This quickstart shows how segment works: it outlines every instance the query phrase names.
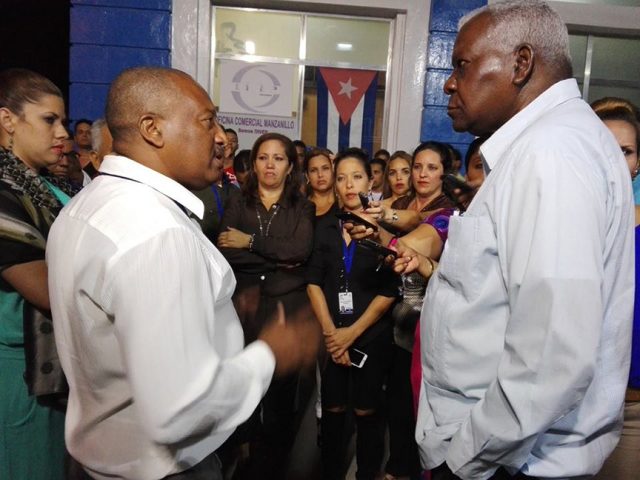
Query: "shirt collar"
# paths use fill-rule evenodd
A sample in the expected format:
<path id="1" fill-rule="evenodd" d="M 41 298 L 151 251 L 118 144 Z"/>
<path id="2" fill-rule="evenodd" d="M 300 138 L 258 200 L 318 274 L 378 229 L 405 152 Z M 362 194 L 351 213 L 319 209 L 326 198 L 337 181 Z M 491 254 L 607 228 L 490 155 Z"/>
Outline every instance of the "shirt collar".
<path id="1" fill-rule="evenodd" d="M 99 170 L 103 173 L 127 178 L 134 181 L 147 185 L 162 194 L 168 197 L 193 214 L 202 220 L 204 213 L 204 206 L 203 202 L 187 189 L 174 180 L 127 157 L 116 155 L 106 155 L 101 165 Z"/>
<path id="2" fill-rule="evenodd" d="M 485 165 L 485 171 L 491 171 L 513 142 L 521 135 L 524 130 L 541 116 L 558 105 L 572 99 L 581 97 L 579 88 L 575 79 L 571 78 L 557 82 L 546 90 L 523 109 L 515 115 L 501 127 L 479 148 Z"/>

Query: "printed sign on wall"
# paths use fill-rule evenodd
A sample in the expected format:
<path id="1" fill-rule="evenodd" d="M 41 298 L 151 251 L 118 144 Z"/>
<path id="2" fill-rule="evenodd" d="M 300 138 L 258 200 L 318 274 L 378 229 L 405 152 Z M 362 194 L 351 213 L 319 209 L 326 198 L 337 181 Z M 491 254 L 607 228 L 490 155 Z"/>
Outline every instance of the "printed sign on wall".
<path id="1" fill-rule="evenodd" d="M 219 112 L 218 119 L 225 128 L 232 128 L 238 135 L 239 145 L 240 149 L 250 149 L 257 138 L 264 133 L 273 132 L 281 133 L 293 140 L 297 139 L 299 135 L 299 127 L 297 119 L 292 117 L 286 118 L 274 116 L 268 116 L 248 115 L 231 113 Z"/>
<path id="2" fill-rule="evenodd" d="M 251 63 L 227 60 L 220 63 L 220 111 L 231 113 L 288 117 L 292 116 L 292 86 L 296 65 Z"/>

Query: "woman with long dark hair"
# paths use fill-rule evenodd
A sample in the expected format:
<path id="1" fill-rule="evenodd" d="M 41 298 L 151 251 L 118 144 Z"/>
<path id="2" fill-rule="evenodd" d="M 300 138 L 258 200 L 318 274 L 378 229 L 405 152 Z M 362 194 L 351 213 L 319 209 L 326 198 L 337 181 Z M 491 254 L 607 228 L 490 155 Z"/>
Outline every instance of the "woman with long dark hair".
<path id="1" fill-rule="evenodd" d="M 218 239 L 218 246 L 233 268 L 237 282 L 234 300 L 248 289 L 256 289 L 257 309 L 239 308 L 246 343 L 254 342 L 265 323 L 276 311 L 278 303 L 282 303 L 287 315 L 308 305 L 306 296 L 305 265 L 312 249 L 315 206 L 300 194 L 299 174 L 296 165 L 297 152 L 291 140 L 279 133 L 267 133 L 257 139 L 250 153 L 251 169 L 242 190 L 242 194 L 232 199 L 225 211 Z M 264 398 L 259 412 L 261 433 L 251 447 L 249 475 L 259 475 L 265 478 L 279 478 L 297 428 L 296 395 L 299 385 L 298 375 L 274 381 Z"/>
<path id="2" fill-rule="evenodd" d="M 384 266 L 376 253 L 359 247 L 346 231 L 342 222 L 335 216 L 327 216 L 317 223 L 313 254 L 309 264 L 307 276 L 309 283 L 307 290 L 315 314 L 324 332 L 327 357 L 322 369 L 322 463 L 324 480 L 344 479 L 347 441 L 345 427 L 348 406 L 354 409 L 357 429 L 356 454 L 358 468 L 356 478 L 373 480 L 377 476 L 383 455 L 382 389 L 391 351 L 391 325 L 389 310 L 398 294 L 399 283 L 391 270 Z M 368 192 L 371 185 L 371 173 L 366 154 L 361 149 L 348 149 L 337 156 L 334 163 L 336 192 L 343 211 L 361 215 L 362 207 L 359 194 Z M 352 390 L 352 404 L 347 403 Z"/>
<path id="3" fill-rule="evenodd" d="M 410 195 L 401 198 L 392 204 L 392 209 L 407 209 L 419 212 L 431 212 L 441 208 L 454 208 L 454 203 L 444 195 L 442 188 L 442 176 L 451 169 L 452 160 L 449 151 L 445 145 L 439 142 L 429 141 L 421 144 L 415 149 L 412 156 L 411 173 L 412 191 Z"/>
<path id="4" fill-rule="evenodd" d="M 312 148 L 306 155 L 304 163 L 304 170 L 307 183 L 307 198 L 316 206 L 316 218 L 318 219 L 332 211 L 336 201 L 334 190 L 334 181 L 333 164 L 331 158 L 331 151 L 319 148 Z"/>

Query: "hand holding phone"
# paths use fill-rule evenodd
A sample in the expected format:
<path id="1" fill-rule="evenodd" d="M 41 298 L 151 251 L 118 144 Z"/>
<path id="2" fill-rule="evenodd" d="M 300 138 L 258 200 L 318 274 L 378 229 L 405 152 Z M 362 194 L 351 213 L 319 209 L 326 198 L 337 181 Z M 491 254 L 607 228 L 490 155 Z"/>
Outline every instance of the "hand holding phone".
<path id="1" fill-rule="evenodd" d="M 456 203 L 459 208 L 463 210 L 465 209 L 471 201 L 477 190 L 475 187 L 461 180 L 453 174 L 450 173 L 442 176 L 442 190 L 445 195 Z"/>
<path id="2" fill-rule="evenodd" d="M 365 210 L 369 207 L 369 198 L 367 194 L 363 192 L 359 192 L 358 194 L 364 211 Z"/>
<path id="3" fill-rule="evenodd" d="M 378 227 L 367 220 L 351 212 L 339 212 L 334 215 L 338 218 L 346 223 L 352 223 L 356 225 L 362 225 L 366 227 L 366 228 L 370 228 L 374 230 L 374 232 L 378 231 Z"/>
<path id="4" fill-rule="evenodd" d="M 351 365 L 357 368 L 362 368 L 368 358 L 367 354 L 355 348 L 348 349 L 349 356 L 351 363 Z"/>
<path id="5" fill-rule="evenodd" d="M 391 256 L 395 259 L 398 255 L 396 251 L 388 248 L 372 240 L 368 239 L 364 239 L 362 240 L 358 240 L 358 245 L 362 246 L 376 253 L 384 258 Z"/>
<path id="6" fill-rule="evenodd" d="M 456 175 L 450 173 L 442 176 L 443 190 L 446 195 L 446 191 L 453 192 L 457 189 L 459 189 L 461 193 L 467 193 L 473 191 L 474 189 L 473 187 L 457 177 Z"/>

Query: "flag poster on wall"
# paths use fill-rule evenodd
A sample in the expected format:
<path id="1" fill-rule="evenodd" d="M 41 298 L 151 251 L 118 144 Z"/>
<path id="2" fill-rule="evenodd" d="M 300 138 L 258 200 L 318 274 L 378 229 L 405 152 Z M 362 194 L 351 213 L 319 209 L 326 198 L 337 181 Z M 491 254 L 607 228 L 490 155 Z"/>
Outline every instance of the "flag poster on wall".
<path id="1" fill-rule="evenodd" d="M 377 80 L 377 71 L 330 68 L 320 68 L 317 77 L 317 145 L 331 150 L 335 153 L 348 147 L 360 147 L 372 154 L 374 132 Z"/>

